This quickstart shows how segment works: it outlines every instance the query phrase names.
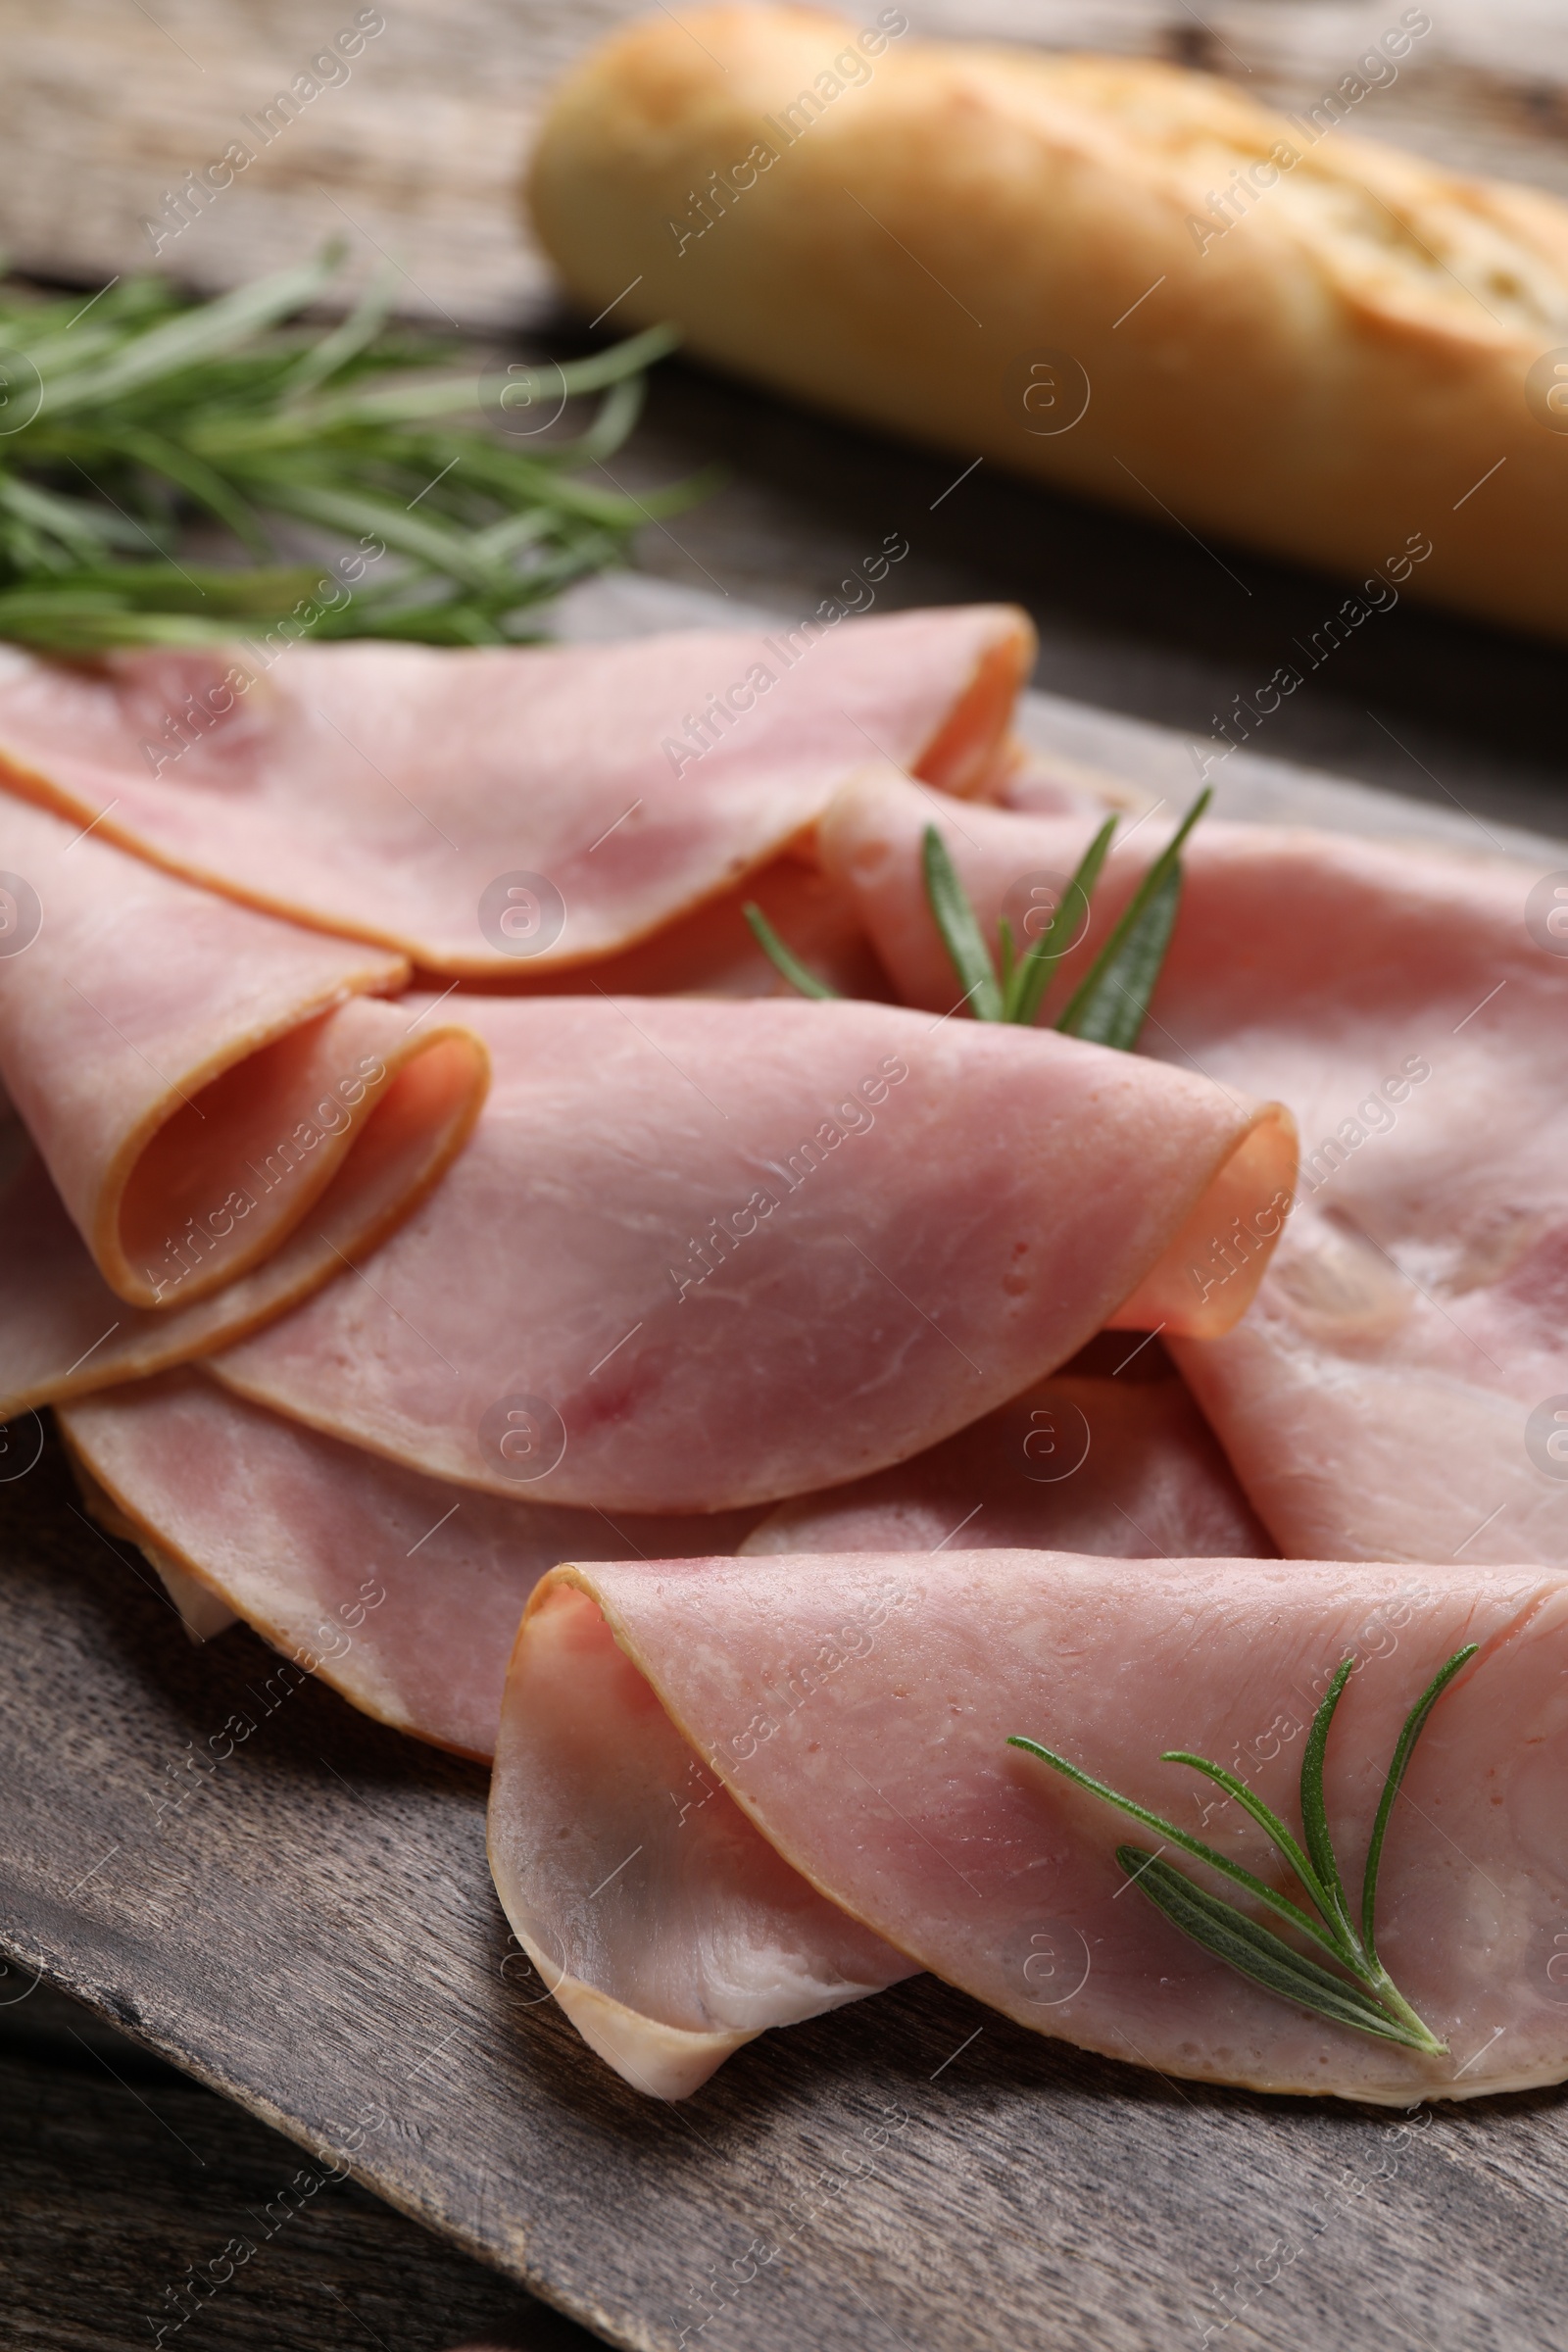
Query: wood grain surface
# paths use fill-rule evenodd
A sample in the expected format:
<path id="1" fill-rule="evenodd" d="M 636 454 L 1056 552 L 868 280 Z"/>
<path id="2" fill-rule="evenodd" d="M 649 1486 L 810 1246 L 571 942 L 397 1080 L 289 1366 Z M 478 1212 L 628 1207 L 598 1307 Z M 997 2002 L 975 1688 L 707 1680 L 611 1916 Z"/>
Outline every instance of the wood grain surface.
<path id="1" fill-rule="evenodd" d="M 1556 2352 L 1568 2283 L 1563 2098 L 1551 2091 L 1401 2115 L 1184 2085 L 1079 2054 L 1021 2030 L 929 1979 L 747 2047 L 696 2099 L 670 2109 L 638 2098 L 591 2057 L 512 1946 L 484 1868 L 482 1774 L 375 1728 L 239 1631 L 197 1652 L 139 1564 L 77 1517 L 63 1461 L 51 1444 L 34 1468 L 0 1490 L 3 1846 L 0 1915 L 7 1951 L 300 2143 L 294 2167 L 252 2176 L 209 2239 L 186 2243 L 165 2286 L 298 2225 L 336 2166 L 618 2345 L 668 2348 L 695 2342 L 764 2352 L 995 2352 L 999 2345 L 1133 2348 L 1243 2343 L 1415 2352 Z M 187 1764 L 235 1716 L 256 1728 L 209 1774 Z M 122 2341 L 152 2340 L 145 2311 L 125 2311 Z"/>
<path id="2" fill-rule="evenodd" d="M 0 1977 L 0 2287 L 7 2352 L 95 2352 L 154 2341 L 155 2322 L 172 2330 L 164 2340 L 226 2352 L 373 2352 L 376 2344 L 402 2352 L 588 2352 L 595 2339 L 345 2180 L 331 2182 L 269 2229 L 266 2209 L 301 2168 L 301 2154 L 287 2140 L 126 2040 L 88 2011 L 13 1968 Z M 210 2298 L 177 2329 L 181 2280 L 237 2233 L 256 2248 Z"/>
<path id="3" fill-rule="evenodd" d="M 571 59 L 619 22 L 646 12 L 643 0 L 390 0 L 367 11 L 351 0 L 0 0 L 0 242 L 20 269 L 91 284 L 158 263 L 208 291 L 289 262 L 329 235 L 346 238 L 354 253 L 349 284 L 387 252 L 400 265 L 402 307 L 432 318 L 500 327 L 535 318 L 550 302 L 549 272 L 521 222 L 516 188 L 544 95 Z M 1401 68 L 1398 80 L 1358 107 L 1354 125 L 1463 169 L 1512 174 L 1568 195 L 1568 22 L 1546 0 L 1433 0 L 1434 28 Z M 906 0 L 911 23 L 921 33 L 1152 54 L 1204 67 L 1288 109 L 1319 98 L 1400 13 L 1394 0 L 1206 0 L 1202 10 L 1172 0 Z M 166 196 L 239 140 L 256 159 L 180 233 L 158 240 Z M 365 15 L 385 21 L 353 59 L 311 71 Z M 266 117 L 302 79 L 318 92 Z"/>

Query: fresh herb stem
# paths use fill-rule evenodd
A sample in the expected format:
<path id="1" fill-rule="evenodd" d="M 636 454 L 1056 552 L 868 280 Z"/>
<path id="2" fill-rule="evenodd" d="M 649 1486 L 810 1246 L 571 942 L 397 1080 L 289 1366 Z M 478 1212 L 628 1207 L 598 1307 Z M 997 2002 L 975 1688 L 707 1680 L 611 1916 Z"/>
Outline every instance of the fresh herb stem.
<path id="1" fill-rule="evenodd" d="M 783 942 L 756 903 L 747 903 L 743 909 L 746 920 L 760 948 L 784 978 L 804 996 L 816 1000 L 839 1000 L 840 993 L 811 973 Z"/>
<path id="2" fill-rule="evenodd" d="M 975 1018 L 1000 1022 L 1004 1016 L 1003 993 L 980 925 L 936 825 L 927 826 L 922 840 L 922 866 L 927 901 Z"/>
<path id="3" fill-rule="evenodd" d="M 1210 1760 L 1186 1751 L 1165 1751 L 1161 1761 L 1185 1764 L 1217 1784 L 1260 1825 L 1305 1891 L 1319 1919 L 1242 1866 L 1029 1738 L 1014 1736 L 1009 1741 L 1233 1881 L 1326 1952 L 1354 1982 L 1348 1984 L 1234 1904 L 1209 1892 L 1147 1848 L 1119 1845 L 1116 1856 L 1128 1878 L 1181 1932 L 1271 1992 L 1339 2023 L 1433 2056 L 1447 2049 L 1399 1991 L 1377 1954 L 1374 1932 L 1377 1882 L 1389 1820 L 1417 1740 L 1437 1699 L 1479 1649 L 1473 1642 L 1454 1652 L 1422 1693 L 1405 1720 L 1385 1780 L 1365 1863 L 1359 1930 L 1352 1921 L 1328 1823 L 1323 1792 L 1323 1767 L 1329 1731 L 1355 1660 L 1343 1659 L 1313 1719 L 1303 1750 L 1300 1783 L 1302 1840 L 1242 1782 Z"/>
<path id="4" fill-rule="evenodd" d="M 1100 828 L 1039 938 L 1032 942 L 1009 983 L 1004 983 L 1004 1018 L 1026 1025 L 1033 1025 L 1041 1003 L 1062 957 L 1078 934 L 1080 923 L 1087 927 L 1090 902 L 1114 834 L 1117 820 L 1112 816 Z"/>
<path id="5" fill-rule="evenodd" d="M 699 496 L 706 481 L 628 498 L 585 472 L 613 454 L 636 422 L 647 368 L 677 341 L 673 328 L 656 327 L 582 360 L 481 377 L 477 361 L 455 368 L 452 344 L 387 323 L 391 271 L 383 272 L 348 318 L 326 329 L 290 322 L 330 284 L 343 254 L 335 249 L 212 301 L 192 303 L 156 275 L 121 281 L 76 323 L 80 304 L 0 287 L 0 365 L 9 398 L 0 454 L 0 633 L 50 651 L 81 655 L 116 646 L 210 642 L 306 613 L 314 637 L 373 636 L 461 644 L 505 643 L 531 632 L 533 609 L 582 575 L 624 556 L 636 529 Z M 380 546 L 374 575 L 319 603 L 320 561 L 279 562 L 285 524 Z M 516 426 L 551 421 L 572 396 L 601 395 L 597 419 L 573 439 Z M 217 526 L 242 561 L 186 559 L 186 530 L 194 520 Z"/>
<path id="6" fill-rule="evenodd" d="M 1375 1934 L 1376 1888 L 1385 1838 L 1393 1807 L 1406 1772 L 1416 1741 L 1434 1705 L 1447 1686 L 1478 1649 L 1475 1643 L 1457 1652 L 1444 1665 L 1405 1721 L 1385 1782 L 1368 1849 L 1363 1878 L 1361 1913 L 1361 1942 L 1370 1960 L 1378 1966 Z"/>
<path id="7" fill-rule="evenodd" d="M 1004 915 L 999 918 L 998 928 L 999 938 L 998 967 L 1003 996 L 1004 1017 L 1007 1017 L 1006 1008 L 1012 1001 L 1014 975 L 1017 968 L 1018 958 L 1010 921 Z"/>
<path id="8" fill-rule="evenodd" d="M 1174 927 L 1181 892 L 1180 855 L 1187 838 L 1212 801 L 1212 787 L 1202 789 L 1165 849 L 1151 866 L 1097 959 L 1055 1025 L 1065 1033 L 1123 1050 L 1131 1050 L 1142 1030 Z"/>

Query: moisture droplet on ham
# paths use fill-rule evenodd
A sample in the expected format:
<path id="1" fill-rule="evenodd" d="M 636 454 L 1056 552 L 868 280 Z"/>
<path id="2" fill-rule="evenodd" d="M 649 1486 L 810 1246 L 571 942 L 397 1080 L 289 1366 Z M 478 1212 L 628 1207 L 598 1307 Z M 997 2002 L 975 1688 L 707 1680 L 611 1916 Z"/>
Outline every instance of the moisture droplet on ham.
<path id="1" fill-rule="evenodd" d="M 535 1589 L 509 1673 L 490 1809 L 491 1869 L 513 1929 L 585 2038 L 638 2089 L 683 2097 L 744 2041 L 926 1968 L 1026 2027 L 1173 2077 L 1401 2105 L 1548 2084 L 1568 2077 L 1568 2002 L 1560 1974 L 1568 1854 L 1568 1579 L 1545 1570 L 1227 1560 L 1119 1562 L 1041 1551 L 563 1565 Z M 1190 1748 L 1234 1770 L 1294 1825 L 1304 1728 L 1345 1652 L 1359 1658 L 1329 1740 L 1324 1787 L 1335 1842 L 1358 1875 L 1388 1761 L 1406 1712 L 1443 1661 L 1472 1641 L 1482 1649 L 1434 1709 L 1391 1821 L 1378 1889 L 1378 1948 L 1401 1989 L 1450 2047 L 1430 2060 L 1297 2009 L 1210 1957 L 1127 1886 L 1114 1848 L 1132 1833 L 1126 1818 L 1004 1742 L 1032 1736 L 1283 1887 L 1282 1866 L 1255 1824 L 1160 1750 Z"/>
<path id="2" fill-rule="evenodd" d="M 1139 1349 L 1122 1375 L 1089 1376 L 1070 1367 L 915 1458 L 861 1481 L 779 1503 L 740 1546 L 743 1553 L 933 1552 L 958 1542 L 963 1549 L 1048 1548 L 1120 1557 L 1273 1556 L 1276 1548 L 1255 1516 L 1184 1385 L 1167 1364 L 1162 1378 L 1139 1379 L 1149 1344 L 1117 1334 L 1112 1363 Z"/>
<path id="3" fill-rule="evenodd" d="M 293 646 L 275 671 L 260 672 L 245 650 L 120 654 L 91 668 L 0 649 L 0 778 L 160 864 L 296 921 L 401 950 L 426 969 L 481 975 L 580 964 L 632 945 L 726 888 L 814 823 L 835 786 L 873 756 L 889 757 L 946 792 L 972 793 L 995 771 L 1035 641 L 1026 616 L 1009 607 L 977 606 L 871 618 L 829 629 L 813 619 L 774 637 L 713 630 L 573 648 L 457 650 L 367 642 Z M 500 878 L 543 876 L 564 906 L 561 934 L 520 958 L 481 927 L 480 899 Z"/>
<path id="4" fill-rule="evenodd" d="M 607 1522 L 600 1515 L 474 1494 L 463 1494 L 281 1418 L 227 1393 L 198 1372 L 180 1371 L 82 1400 L 58 1415 L 74 1460 L 174 1592 L 189 1619 L 188 1581 L 209 1605 L 198 1626 L 207 1635 L 238 1615 L 283 1653 L 330 1685 L 359 1709 L 407 1734 L 486 1761 L 493 1752 L 506 1666 L 523 1604 L 540 1575 L 558 1560 L 587 1547 L 610 1559 L 643 1554 L 650 1547 L 734 1545 L 753 1524 L 750 1515 Z"/>
<path id="5" fill-rule="evenodd" d="M 1299 1195 L 1250 1313 L 1228 1337 L 1172 1337 L 1172 1351 L 1252 1501 L 1285 1553 L 1306 1556 L 1568 1562 L 1568 1483 L 1541 1466 L 1554 1402 L 1568 1411 L 1568 1113 L 1563 1085 L 1568 961 L 1542 944 L 1525 920 L 1536 874 L 1500 859 L 1204 819 L 1186 847 L 1183 905 L 1140 1054 L 1202 1070 L 1220 1085 L 1281 1096 L 1297 1116 L 1302 1144 Z M 906 1000 L 943 1008 L 952 977 L 924 902 L 918 857 L 929 802 L 886 773 L 848 788 L 821 828 L 825 868 L 857 899 L 877 951 Z M 1033 879 L 1070 874 L 1091 827 L 978 807 L 945 836 L 984 924 Z M 1160 844 L 1151 821 L 1107 864 L 1090 930 L 1046 1008 L 1050 1019 Z M 1224 1250 L 1205 1262 L 1217 1296 L 1231 1278 Z M 1531 1451 L 1531 1415 L 1543 1410 L 1548 1427 Z"/>
<path id="6" fill-rule="evenodd" d="M 1191 1075 L 1069 1039 L 854 1003 L 710 1003 L 594 998 L 466 1002 L 493 1058 L 493 1090 L 472 1141 L 440 1186 L 382 1250 L 300 1309 L 213 1362 L 220 1377 L 262 1403 L 447 1479 L 607 1510 L 688 1511 L 760 1504 L 884 1468 L 952 1434 L 1057 1366 L 1107 1322 L 1215 1329 L 1246 1307 L 1245 1278 L 1205 1305 L 1187 1270 L 1239 1216 L 1251 1220 L 1291 1193 L 1296 1140 L 1288 1118 Z"/>
<path id="7" fill-rule="evenodd" d="M 132 1306 L 168 1310 L 201 1299 L 265 1262 L 314 1209 L 360 1149 L 379 1107 L 399 1092 L 417 1094 L 430 1144 L 420 1181 L 429 1182 L 462 1145 L 482 1101 L 488 1072 L 480 1040 L 449 1019 L 413 1026 L 410 1012 L 365 993 L 396 990 L 409 976 L 403 960 L 282 923 L 166 875 L 44 810 L 0 794 L 0 865 L 26 878 L 42 917 L 31 943 L 0 959 L 0 1074 L 109 1290 Z"/>

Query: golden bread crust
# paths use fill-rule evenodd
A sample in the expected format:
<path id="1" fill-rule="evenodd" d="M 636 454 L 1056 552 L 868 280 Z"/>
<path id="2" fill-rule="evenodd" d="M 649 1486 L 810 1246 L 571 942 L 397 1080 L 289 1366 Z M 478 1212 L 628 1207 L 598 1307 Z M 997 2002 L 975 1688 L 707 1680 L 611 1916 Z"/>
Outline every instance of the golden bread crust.
<path id="1" fill-rule="evenodd" d="M 538 231 L 573 294 L 595 312 L 640 276 L 616 317 L 679 321 L 695 354 L 829 410 L 1128 507 L 1340 571 L 1369 572 L 1426 541 L 1431 552 L 1398 574 L 1410 592 L 1523 627 L 1568 635 L 1568 571 L 1556 549 L 1568 520 L 1568 433 L 1549 429 L 1526 396 L 1529 368 L 1568 340 L 1568 207 L 1535 191 L 1456 176 L 1336 127 L 1320 136 L 1208 76 L 1143 60 L 1026 54 L 895 36 L 867 57 L 852 24 L 816 9 L 721 7 L 639 24 L 592 53 L 559 91 L 534 158 L 528 195 Z M 1087 377 L 1088 408 L 1069 429 L 1050 431 L 1083 387 L 1050 353 L 1066 353 Z"/>

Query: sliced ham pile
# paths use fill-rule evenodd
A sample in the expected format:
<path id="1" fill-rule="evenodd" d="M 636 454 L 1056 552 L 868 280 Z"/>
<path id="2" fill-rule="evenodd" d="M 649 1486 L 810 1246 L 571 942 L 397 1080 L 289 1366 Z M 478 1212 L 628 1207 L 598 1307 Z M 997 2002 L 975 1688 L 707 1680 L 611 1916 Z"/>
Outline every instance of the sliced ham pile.
<path id="1" fill-rule="evenodd" d="M 714 632 L 558 652 L 300 646 L 265 675 L 238 652 L 117 657 L 91 669 L 0 651 L 0 1078 L 28 1143 L 0 1222 L 0 1415 L 53 1403 L 89 1509 L 148 1556 L 198 1640 L 241 1619 L 369 1715 L 464 1754 L 497 1760 L 490 1832 L 496 1883 L 518 1935 L 592 2045 L 639 2088 L 681 2097 L 747 2038 L 931 1969 L 1027 2024 L 1173 2074 L 1394 2100 L 1551 2081 L 1567 2069 L 1558 2014 L 1507 2014 L 1497 2055 L 1451 2072 L 1494 2025 L 1486 1944 L 1533 1952 L 1562 1857 L 1546 1787 L 1568 1507 L 1539 1417 L 1568 1387 L 1555 1297 L 1568 1225 L 1559 1045 L 1568 968 L 1523 920 L 1534 875 L 1311 836 L 1202 824 L 1185 850 L 1185 901 L 1139 1052 L 1111 1052 L 1050 1025 L 1170 829 L 1161 815 L 1128 827 L 1037 1028 L 970 1019 L 924 897 L 921 837 L 936 822 L 989 934 L 1004 910 L 1023 934 L 1088 845 L 1094 813 L 1031 814 L 1008 718 L 1032 648 L 1020 615 L 985 607 L 759 636 Z M 1020 1732 L 1159 1805 L 1164 1745 L 1234 1755 L 1360 1643 L 1329 1788 L 1353 1849 L 1412 1683 L 1469 1639 L 1484 1650 L 1444 1700 L 1390 1838 L 1388 1943 L 1453 2048 L 1453 2066 L 1366 2042 L 1233 1977 L 1119 1886 L 1114 1819 L 1004 1742 Z M 843 1003 L 787 991 L 744 919 L 751 899 Z M 1429 1817 L 1474 1847 L 1494 1910 L 1418 1826 Z"/>
<path id="2" fill-rule="evenodd" d="M 1114 1336 L 1113 1345 L 1085 1350 L 1061 1375 L 1036 1385 L 945 1442 L 887 1471 L 777 1504 L 740 1545 L 743 1554 L 866 1551 L 935 1553 L 954 1544 L 963 1550 L 1042 1547 L 1125 1557 L 1269 1556 L 1275 1548 L 1160 1345 Z"/>

